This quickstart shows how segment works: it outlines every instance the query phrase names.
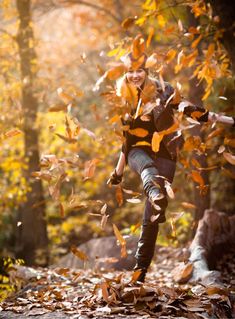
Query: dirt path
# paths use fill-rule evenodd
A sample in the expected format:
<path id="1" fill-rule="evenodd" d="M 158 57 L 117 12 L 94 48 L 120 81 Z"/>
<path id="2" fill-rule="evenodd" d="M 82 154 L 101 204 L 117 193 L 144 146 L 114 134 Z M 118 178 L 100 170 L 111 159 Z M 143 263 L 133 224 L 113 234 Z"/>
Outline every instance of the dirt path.
<path id="1" fill-rule="evenodd" d="M 179 261 L 183 259 L 183 253 L 181 249 L 161 248 L 158 254 L 157 260 L 148 274 L 145 284 L 141 286 L 134 283 L 133 273 L 128 271 L 122 272 L 100 272 L 93 270 L 84 270 L 58 269 L 54 270 L 44 269 L 38 269 L 32 278 L 24 283 L 23 289 L 0 305 L 0 317 L 5 319 L 24 318 L 58 319 L 62 318 L 85 319 L 95 318 L 99 319 L 110 318 L 120 319 L 124 318 L 137 319 L 158 318 L 165 319 L 176 318 L 180 319 L 187 318 L 194 319 L 235 318 L 234 304 L 235 294 L 235 254 L 231 254 L 226 257 L 224 262 L 220 262 L 218 269 L 223 271 L 224 287 L 212 286 L 206 287 L 201 284 L 175 284 L 172 272 L 177 276 Z M 181 277 L 186 275 L 181 273 Z"/>

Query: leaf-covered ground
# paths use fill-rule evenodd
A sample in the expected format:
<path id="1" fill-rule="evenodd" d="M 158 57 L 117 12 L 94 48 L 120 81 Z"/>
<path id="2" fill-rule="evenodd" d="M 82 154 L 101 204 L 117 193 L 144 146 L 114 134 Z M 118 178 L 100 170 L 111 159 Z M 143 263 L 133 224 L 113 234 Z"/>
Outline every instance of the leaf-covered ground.
<path id="1" fill-rule="evenodd" d="M 177 267 L 183 255 L 181 249 L 161 248 L 158 255 L 156 264 L 153 265 L 144 285 L 138 285 L 134 282 L 135 278 L 132 272 L 113 272 L 90 270 L 75 270 L 63 268 L 52 269 L 37 269 L 33 274 L 29 272 L 31 279 L 25 280 L 22 289 L 0 304 L 0 318 L 40 318 L 44 319 L 61 318 L 87 319 L 92 318 L 113 318 L 117 319 L 126 318 L 135 319 L 142 318 L 177 318 L 181 319 L 186 318 L 194 319 L 198 318 L 235 318 L 235 256 L 231 253 L 223 258 L 217 266 L 217 270 L 221 270 L 224 286 L 206 286 L 202 284 L 178 284 L 174 283 L 173 277 L 177 276 Z M 181 277 L 188 274 L 180 274 Z"/>

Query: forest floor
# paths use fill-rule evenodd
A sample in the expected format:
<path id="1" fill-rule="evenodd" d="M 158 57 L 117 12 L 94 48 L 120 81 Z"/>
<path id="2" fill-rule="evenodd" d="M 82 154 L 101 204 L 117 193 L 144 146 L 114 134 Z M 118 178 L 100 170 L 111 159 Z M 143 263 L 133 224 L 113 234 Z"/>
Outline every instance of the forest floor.
<path id="1" fill-rule="evenodd" d="M 221 272 L 223 285 L 215 285 L 206 286 L 202 284 L 176 284 L 174 280 L 177 275 L 179 261 L 182 256 L 182 250 L 169 247 L 161 247 L 156 261 L 147 275 L 146 281 L 143 285 L 139 285 L 134 282 L 133 272 L 84 270 L 64 268 L 50 269 L 39 268 L 22 283 L 22 288 L 17 292 L 0 304 L 0 318 L 8 319 L 19 318 L 31 318 L 52 319 L 57 318 L 88 319 L 92 318 L 103 319 L 113 318 L 118 319 L 128 318 L 133 319 L 147 319 L 155 318 L 168 319 L 173 318 L 206 319 L 210 318 L 214 319 L 235 318 L 235 252 L 226 255 L 220 261 L 216 268 Z M 181 273 L 181 277 L 186 275 Z"/>

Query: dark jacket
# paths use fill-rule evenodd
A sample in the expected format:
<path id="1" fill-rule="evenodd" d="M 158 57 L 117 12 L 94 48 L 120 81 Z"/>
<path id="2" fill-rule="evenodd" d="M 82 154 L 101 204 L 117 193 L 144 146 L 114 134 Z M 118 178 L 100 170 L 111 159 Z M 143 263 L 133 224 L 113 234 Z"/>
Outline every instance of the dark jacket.
<path id="1" fill-rule="evenodd" d="M 160 104 L 152 110 L 152 114 L 156 131 L 160 132 L 169 128 L 174 124 L 174 110 L 178 110 L 178 104 L 173 104 L 167 100 L 174 94 L 174 89 L 169 83 L 165 82 L 165 88 L 164 92 L 161 86 L 160 81 L 154 79 L 155 85 L 156 83 L 157 96 L 160 100 Z M 178 151 L 183 147 L 184 139 L 180 131 L 175 131 L 175 132 L 165 135 L 160 143 L 164 143 L 165 146 L 172 159 L 172 160 L 176 160 Z M 184 108 L 183 113 L 191 118 L 193 112 L 199 112 L 199 116 L 195 119 L 200 122 L 206 122 L 208 119 L 208 112 L 204 108 L 194 105 L 190 104 Z M 124 143 L 123 151 L 124 151 L 126 158 L 130 149 L 127 147 L 128 143 Z"/>

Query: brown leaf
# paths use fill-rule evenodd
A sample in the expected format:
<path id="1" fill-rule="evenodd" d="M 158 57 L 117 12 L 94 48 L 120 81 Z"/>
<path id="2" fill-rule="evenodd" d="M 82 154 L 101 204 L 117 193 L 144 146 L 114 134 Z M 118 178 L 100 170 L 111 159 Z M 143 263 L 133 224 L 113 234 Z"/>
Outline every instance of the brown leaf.
<path id="1" fill-rule="evenodd" d="M 124 29 L 128 29 L 129 27 L 133 25 L 136 19 L 135 17 L 129 17 L 125 19 L 121 24 L 121 25 Z"/>
<path id="2" fill-rule="evenodd" d="M 194 209 L 197 207 L 193 204 L 188 202 L 182 202 L 181 205 L 186 208 L 190 208 Z"/>
<path id="3" fill-rule="evenodd" d="M 106 282 L 102 282 L 100 285 L 102 292 L 102 296 L 104 300 L 108 303 L 109 303 L 109 297 L 108 288 L 108 284 Z"/>
<path id="4" fill-rule="evenodd" d="M 83 261 L 87 261 L 89 259 L 87 255 L 76 247 L 77 246 L 72 245 L 74 246 L 71 246 L 71 252 L 77 257 Z"/>
<path id="5" fill-rule="evenodd" d="M 61 134 L 57 133 L 55 133 L 57 136 L 63 140 L 68 143 L 72 143 L 73 144 L 77 142 L 77 139 L 75 138 L 70 138 Z"/>
<path id="6" fill-rule="evenodd" d="M 132 275 L 132 277 L 130 283 L 135 283 L 139 277 L 141 273 L 141 269 L 139 269 L 135 271 Z"/>
<path id="7" fill-rule="evenodd" d="M 115 224 L 113 224 L 113 227 L 114 233 L 121 246 L 121 256 L 122 258 L 126 258 L 127 256 L 126 245 L 126 241 L 123 237 Z"/>
<path id="8" fill-rule="evenodd" d="M 64 218 L 65 216 L 65 212 L 64 207 L 62 203 L 59 203 L 60 210 L 60 214 L 61 218 Z"/>
<path id="9" fill-rule="evenodd" d="M 9 138 L 10 138 L 17 135 L 22 134 L 22 131 L 18 129 L 12 129 L 10 130 L 5 133 L 4 134 L 4 139 Z"/>
<path id="10" fill-rule="evenodd" d="M 186 283 L 191 277 L 193 273 L 193 264 L 191 263 L 189 263 L 185 265 L 184 263 L 180 263 L 172 272 L 173 278 L 176 282 L 181 283 Z"/>
<path id="11" fill-rule="evenodd" d="M 207 136 L 206 140 L 208 140 L 214 137 L 222 135 L 223 131 L 224 133 L 224 128 L 219 128 L 217 129 L 212 132 Z"/>
<path id="12" fill-rule="evenodd" d="M 235 165 L 235 155 L 231 155 L 233 154 L 227 152 L 223 152 L 223 155 L 224 157 L 230 164 Z"/>
<path id="13" fill-rule="evenodd" d="M 107 209 L 107 204 L 106 203 L 102 206 L 101 211 L 101 215 L 104 215 Z"/>
<path id="14" fill-rule="evenodd" d="M 51 106 L 50 106 L 48 110 L 50 112 L 56 112 L 63 111 L 67 111 L 67 105 L 59 104 L 55 104 Z"/>
<path id="15" fill-rule="evenodd" d="M 105 227 L 107 223 L 109 215 L 103 214 L 102 216 L 101 223 L 102 224 L 100 224 L 102 229 L 105 229 Z"/>
<path id="16" fill-rule="evenodd" d="M 85 162 L 84 173 L 83 172 L 84 178 L 84 179 L 88 179 L 94 176 L 95 170 L 96 170 L 96 166 L 99 161 L 100 160 L 96 158 Z"/>
<path id="17" fill-rule="evenodd" d="M 65 92 L 63 88 L 58 88 L 57 91 L 58 96 L 61 98 L 64 103 L 70 103 L 73 99 L 73 97 L 67 93 Z"/>
<path id="18" fill-rule="evenodd" d="M 116 198 L 117 201 L 119 206 L 121 206 L 123 203 L 123 196 L 122 189 L 120 185 L 117 185 L 116 188 L 115 192 Z"/>

